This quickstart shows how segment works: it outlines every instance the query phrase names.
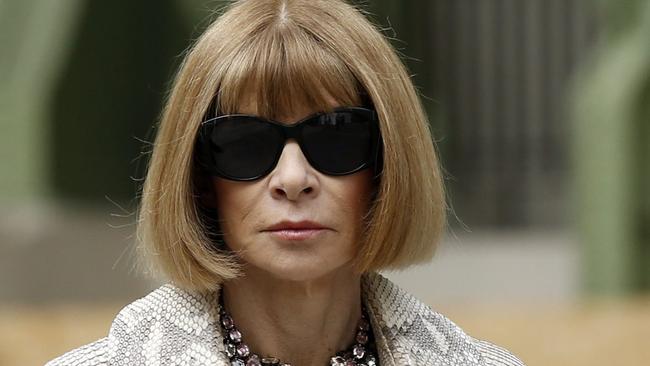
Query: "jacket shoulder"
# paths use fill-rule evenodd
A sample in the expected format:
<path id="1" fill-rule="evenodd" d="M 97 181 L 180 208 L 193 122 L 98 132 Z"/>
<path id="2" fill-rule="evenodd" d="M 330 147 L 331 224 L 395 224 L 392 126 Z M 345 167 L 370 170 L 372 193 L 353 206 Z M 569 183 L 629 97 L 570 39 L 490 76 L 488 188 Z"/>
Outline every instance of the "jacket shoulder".
<path id="1" fill-rule="evenodd" d="M 137 328 L 148 327 L 154 323 L 165 324 L 172 323 L 188 333 L 193 333 L 196 329 L 207 326 L 207 318 L 211 313 L 212 302 L 209 296 L 190 293 L 179 288 L 169 283 L 161 286 L 140 299 L 136 300 L 122 308 L 113 321 L 109 337 L 119 337 L 134 332 Z"/>
<path id="2" fill-rule="evenodd" d="M 214 331 L 216 318 L 217 304 L 215 297 L 209 294 L 196 294 L 185 291 L 171 284 L 165 284 L 142 297 L 128 304 L 121 309 L 113 320 L 107 336 L 94 342 L 70 351 L 48 362 L 46 366 L 142 365 L 155 364 L 165 364 L 168 360 L 172 364 L 178 364 L 190 360 L 200 360 L 199 364 L 224 365 L 221 355 L 215 346 L 221 344 L 221 335 Z M 162 363 L 169 354 L 174 356 Z"/>
<path id="3" fill-rule="evenodd" d="M 108 338 L 105 337 L 93 342 L 72 350 L 48 362 L 45 366 L 83 366 L 108 365 Z"/>
<path id="4" fill-rule="evenodd" d="M 523 362 L 518 358 L 505 349 L 486 341 L 480 340 L 475 340 L 476 345 L 484 359 L 487 366 L 525 366 Z"/>
<path id="5" fill-rule="evenodd" d="M 218 329 L 218 300 L 214 293 L 199 294 L 189 292 L 168 283 L 153 291 L 144 297 L 133 302 L 122 309 L 113 321 L 109 334 L 110 350 L 109 358 L 111 363 L 140 365 L 159 364 L 181 364 L 190 360 L 198 365 L 223 364 L 223 356 L 218 348 L 223 341 Z"/>
<path id="6" fill-rule="evenodd" d="M 451 320 L 433 309 L 380 274 L 372 273 L 364 277 L 364 290 L 373 322 L 373 330 L 379 333 L 381 353 L 384 359 L 392 359 L 394 364 L 419 365 L 439 365 L 514 366 L 523 366 L 523 363 L 504 349 L 484 341 L 480 341 L 473 338 Z"/>

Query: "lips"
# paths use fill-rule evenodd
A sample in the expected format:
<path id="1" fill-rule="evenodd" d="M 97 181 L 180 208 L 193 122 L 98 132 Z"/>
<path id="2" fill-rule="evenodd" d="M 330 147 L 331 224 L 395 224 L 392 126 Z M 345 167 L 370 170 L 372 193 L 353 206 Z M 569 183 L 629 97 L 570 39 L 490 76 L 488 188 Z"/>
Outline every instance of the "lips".
<path id="1" fill-rule="evenodd" d="M 312 238 L 328 230 L 329 228 L 318 223 L 306 220 L 297 222 L 291 221 L 282 221 L 271 226 L 262 231 L 268 232 L 275 237 L 280 239 L 293 241 L 298 240 L 304 240 Z"/>
<path id="2" fill-rule="evenodd" d="M 307 230 L 328 229 L 324 226 L 315 222 L 305 220 L 296 222 L 292 221 L 288 221 L 284 220 L 271 226 L 264 230 L 265 231 L 291 230 Z"/>

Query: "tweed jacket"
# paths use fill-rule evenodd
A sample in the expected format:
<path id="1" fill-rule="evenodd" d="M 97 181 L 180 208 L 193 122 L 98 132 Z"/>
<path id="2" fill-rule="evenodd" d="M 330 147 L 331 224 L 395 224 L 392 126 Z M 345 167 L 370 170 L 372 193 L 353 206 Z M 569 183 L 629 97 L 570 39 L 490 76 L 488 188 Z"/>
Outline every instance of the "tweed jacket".
<path id="1" fill-rule="evenodd" d="M 89 344 L 73 350 L 49 362 L 46 366 L 76 366 L 109 365 L 113 366 L 146 365 L 226 366 L 230 364 L 225 352 L 219 325 L 218 292 L 199 295 L 187 292 L 171 284 L 166 284 L 123 308 L 115 318 L 107 336 Z M 522 362 L 506 350 L 485 341 L 475 339 L 465 333 L 451 321 L 427 306 L 378 273 L 367 273 L 362 278 L 362 292 L 377 346 L 379 366 L 458 366 L 462 365 L 481 366 L 523 366 Z"/>

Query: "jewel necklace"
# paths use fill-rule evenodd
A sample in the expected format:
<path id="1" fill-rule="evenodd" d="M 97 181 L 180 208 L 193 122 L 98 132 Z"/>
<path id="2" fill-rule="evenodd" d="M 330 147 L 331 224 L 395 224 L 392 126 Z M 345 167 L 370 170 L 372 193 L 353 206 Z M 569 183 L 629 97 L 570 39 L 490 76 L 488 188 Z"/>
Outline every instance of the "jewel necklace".
<path id="1" fill-rule="evenodd" d="M 291 364 L 285 363 L 274 357 L 262 357 L 252 352 L 248 346 L 243 342 L 241 333 L 236 327 L 232 318 L 225 309 L 223 301 L 223 292 L 220 288 L 219 301 L 219 306 L 220 322 L 224 337 L 224 344 L 226 349 L 226 353 L 230 360 L 231 366 L 264 366 L 268 365 L 277 366 L 291 366 Z M 374 366 L 378 365 L 373 334 L 370 325 L 365 307 L 362 305 L 362 314 L 357 327 L 357 332 L 355 338 L 355 344 L 347 349 L 339 352 L 330 359 L 329 366 Z"/>

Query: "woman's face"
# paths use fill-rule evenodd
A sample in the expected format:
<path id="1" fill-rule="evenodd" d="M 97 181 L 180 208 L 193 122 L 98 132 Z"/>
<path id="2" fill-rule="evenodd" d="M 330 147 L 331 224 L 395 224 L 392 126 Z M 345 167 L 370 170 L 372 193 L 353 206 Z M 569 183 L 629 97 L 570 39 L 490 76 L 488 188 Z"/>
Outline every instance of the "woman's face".
<path id="1" fill-rule="evenodd" d="M 317 171 L 309 164 L 296 141 L 290 138 L 286 143 L 276 167 L 270 174 L 258 180 L 249 182 L 232 181 L 216 177 L 212 178 L 219 219 L 226 243 L 247 264 L 276 278 L 299 281 L 315 279 L 349 266 L 360 239 L 362 220 L 367 211 L 372 185 L 372 172 L 369 168 L 348 176 L 328 176 Z M 316 112 L 305 108 L 299 108 L 284 118 L 279 118 L 279 122 L 290 124 Z M 237 112 L 256 115 L 255 103 L 249 103 Z M 277 231 L 278 226 L 286 228 Z"/>

